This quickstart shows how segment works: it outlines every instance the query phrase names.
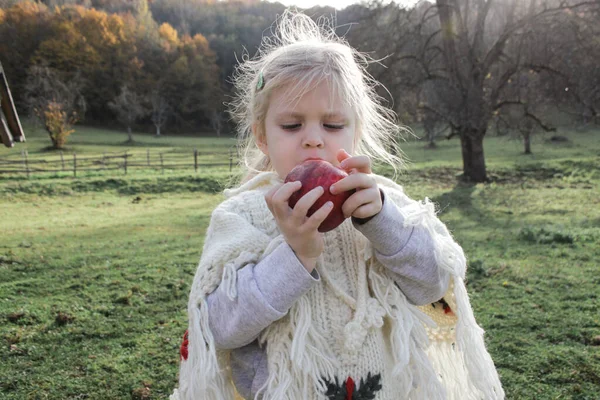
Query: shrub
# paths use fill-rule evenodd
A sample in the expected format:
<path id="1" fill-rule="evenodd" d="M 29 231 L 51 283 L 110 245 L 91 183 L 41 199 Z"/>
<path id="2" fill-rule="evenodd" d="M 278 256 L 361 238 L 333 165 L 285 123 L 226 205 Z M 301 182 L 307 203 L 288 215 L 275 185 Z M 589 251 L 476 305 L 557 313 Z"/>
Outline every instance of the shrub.
<path id="1" fill-rule="evenodd" d="M 574 237 L 571 233 L 567 232 L 558 231 L 547 228 L 538 228 L 526 227 L 521 229 L 519 233 L 518 238 L 531 243 L 546 244 L 550 244 L 554 243 L 563 244 L 574 244 Z"/>
<path id="2" fill-rule="evenodd" d="M 62 149 L 66 143 L 68 136 L 74 132 L 72 125 L 77 121 L 77 114 L 75 113 L 69 116 L 63 109 L 63 105 L 54 101 L 49 102 L 44 110 L 39 110 L 38 112 L 44 115 L 39 117 L 44 121 L 45 127 L 51 139 L 54 148 L 58 149 Z"/>

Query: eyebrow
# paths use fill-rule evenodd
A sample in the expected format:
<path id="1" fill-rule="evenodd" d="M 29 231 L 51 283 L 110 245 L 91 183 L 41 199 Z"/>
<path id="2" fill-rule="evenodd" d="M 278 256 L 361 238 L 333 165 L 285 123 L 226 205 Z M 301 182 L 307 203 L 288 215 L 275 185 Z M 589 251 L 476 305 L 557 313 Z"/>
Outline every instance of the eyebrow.
<path id="1" fill-rule="evenodd" d="M 300 119 L 305 116 L 301 113 L 284 111 L 275 115 L 276 118 L 286 118 L 288 117 Z M 350 120 L 349 116 L 339 112 L 330 112 L 323 115 L 327 119 L 335 119 Z"/>

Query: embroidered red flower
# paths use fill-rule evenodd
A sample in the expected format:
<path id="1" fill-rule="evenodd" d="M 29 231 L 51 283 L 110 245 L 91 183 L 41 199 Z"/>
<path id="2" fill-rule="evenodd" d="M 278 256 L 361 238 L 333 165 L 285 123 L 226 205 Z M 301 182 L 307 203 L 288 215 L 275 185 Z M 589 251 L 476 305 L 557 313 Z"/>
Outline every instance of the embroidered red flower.
<path id="1" fill-rule="evenodd" d="M 358 390 L 354 380 L 350 376 L 342 383 L 338 385 L 336 381 L 331 382 L 326 379 L 327 389 L 325 396 L 330 400 L 374 400 L 378 391 L 382 389 L 381 382 L 381 374 L 373 375 L 369 372 L 366 378 L 361 378 Z"/>
<path id="2" fill-rule="evenodd" d="M 183 341 L 181 345 L 180 350 L 181 359 L 183 360 L 187 360 L 188 356 L 188 347 L 189 343 L 188 336 L 188 330 L 186 330 L 183 337 Z"/>
<path id="3" fill-rule="evenodd" d="M 449 305 L 445 304 L 447 305 L 444 305 L 443 310 L 444 308 L 444 313 L 447 314 L 453 314 L 453 312 Z"/>
<path id="4" fill-rule="evenodd" d="M 445 300 L 444 297 L 437 302 L 436 303 L 432 303 L 432 305 L 435 309 L 437 303 L 441 304 L 444 312 L 446 314 L 454 315 L 454 313 L 450 306 L 449 305 Z"/>

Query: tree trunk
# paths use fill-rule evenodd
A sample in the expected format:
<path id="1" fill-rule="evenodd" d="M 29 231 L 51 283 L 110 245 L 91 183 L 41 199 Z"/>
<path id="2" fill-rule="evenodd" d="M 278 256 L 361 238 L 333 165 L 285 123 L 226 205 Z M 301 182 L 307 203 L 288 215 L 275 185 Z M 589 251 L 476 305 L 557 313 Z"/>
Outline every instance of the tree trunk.
<path id="1" fill-rule="evenodd" d="M 463 168 L 464 178 L 469 181 L 478 183 L 487 181 L 487 176 L 484 156 L 483 139 L 485 132 L 464 132 L 460 135 L 463 161 Z"/>
<path id="2" fill-rule="evenodd" d="M 129 125 L 127 128 L 128 138 L 128 142 L 130 143 L 134 142 L 133 136 L 132 133 L 131 128 Z"/>
<path id="3" fill-rule="evenodd" d="M 50 137 L 52 144 L 53 149 L 55 149 L 59 150 L 63 148 L 63 146 L 61 142 L 57 140 L 52 136 L 50 136 Z"/>
<path id="4" fill-rule="evenodd" d="M 59 150 L 63 148 L 63 144 L 54 136 L 50 129 L 46 124 L 45 127 L 45 128 L 47 132 L 52 143 L 52 148 L 55 149 Z"/>
<path id="5" fill-rule="evenodd" d="M 524 134 L 524 148 L 525 154 L 532 154 L 531 147 L 531 134 L 528 132 Z"/>
<path id="6" fill-rule="evenodd" d="M 161 135 L 161 132 L 160 125 L 157 124 L 155 125 L 156 129 L 156 135 L 154 136 L 158 136 L 157 137 Z"/>
<path id="7" fill-rule="evenodd" d="M 435 124 L 433 124 L 431 120 L 426 116 L 423 123 L 424 128 L 426 136 L 428 143 L 425 147 L 431 149 L 436 148 L 435 139 Z"/>

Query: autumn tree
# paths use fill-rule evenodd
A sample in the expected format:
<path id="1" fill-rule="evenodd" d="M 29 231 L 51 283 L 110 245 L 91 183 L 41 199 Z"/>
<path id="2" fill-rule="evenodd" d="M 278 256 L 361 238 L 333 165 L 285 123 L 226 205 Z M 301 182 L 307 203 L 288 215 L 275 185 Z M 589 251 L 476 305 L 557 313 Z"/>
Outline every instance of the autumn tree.
<path id="1" fill-rule="evenodd" d="M 16 106 L 25 110 L 27 106 L 24 97 L 28 68 L 32 63 L 32 58 L 40 44 L 51 34 L 49 23 L 52 14 L 44 4 L 29 2 L 19 2 L 9 7 L 4 8 L 2 22 L 0 26 L 0 58 L 7 76 L 11 76 L 11 89 Z"/>
<path id="2" fill-rule="evenodd" d="M 215 54 L 219 73 L 218 82 L 226 92 L 232 88 L 230 78 L 238 60 L 245 51 L 251 56 L 255 54 L 262 39 L 263 34 L 268 33 L 268 28 L 278 15 L 282 13 L 285 8 L 283 4 L 275 2 L 244 2 L 201 0 L 156 0 L 151 3 L 151 9 L 158 22 L 167 22 L 183 35 L 193 36 L 199 33 L 209 40 L 211 49 Z"/>
<path id="3" fill-rule="evenodd" d="M 31 115 L 37 117 L 48 133 L 54 149 L 62 149 L 66 143 L 69 135 L 75 131 L 71 127 L 84 116 L 86 108 L 85 100 L 81 92 L 84 82 L 79 73 L 65 81 L 59 72 L 45 65 L 34 65 L 29 70 L 28 77 L 25 87 L 25 99 Z"/>
<path id="4" fill-rule="evenodd" d="M 131 83 L 137 75 L 140 67 L 135 56 L 135 40 L 127 29 L 124 19 L 117 15 L 109 15 L 104 12 L 79 6 L 56 8 L 50 23 L 51 35 L 38 46 L 32 61 L 44 60 L 53 68 L 61 71 L 67 76 L 78 70 L 86 77 L 88 84 L 83 89 L 83 93 L 89 105 L 90 111 L 88 115 L 90 120 L 106 120 L 106 116 L 112 114 L 107 103 L 118 95 L 121 86 Z"/>

